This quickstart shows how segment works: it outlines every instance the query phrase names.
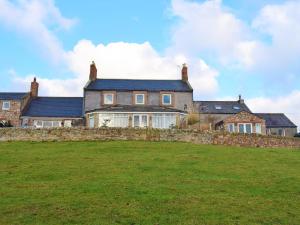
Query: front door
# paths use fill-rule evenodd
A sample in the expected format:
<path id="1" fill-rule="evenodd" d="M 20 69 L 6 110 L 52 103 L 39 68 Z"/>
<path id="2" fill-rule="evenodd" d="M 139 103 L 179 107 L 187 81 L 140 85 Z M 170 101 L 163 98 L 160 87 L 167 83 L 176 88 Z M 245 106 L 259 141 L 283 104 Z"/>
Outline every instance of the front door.
<path id="1" fill-rule="evenodd" d="M 133 127 L 137 127 L 144 128 L 148 126 L 148 115 L 142 114 L 137 114 L 133 115 Z"/>

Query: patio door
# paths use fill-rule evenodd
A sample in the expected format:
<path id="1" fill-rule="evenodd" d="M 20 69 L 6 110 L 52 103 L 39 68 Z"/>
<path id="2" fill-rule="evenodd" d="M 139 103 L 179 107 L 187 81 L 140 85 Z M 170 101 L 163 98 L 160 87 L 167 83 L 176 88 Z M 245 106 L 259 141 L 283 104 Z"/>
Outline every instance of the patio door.
<path id="1" fill-rule="evenodd" d="M 137 114 L 133 115 L 133 127 L 137 127 L 144 128 L 148 126 L 148 115 L 144 114 Z"/>

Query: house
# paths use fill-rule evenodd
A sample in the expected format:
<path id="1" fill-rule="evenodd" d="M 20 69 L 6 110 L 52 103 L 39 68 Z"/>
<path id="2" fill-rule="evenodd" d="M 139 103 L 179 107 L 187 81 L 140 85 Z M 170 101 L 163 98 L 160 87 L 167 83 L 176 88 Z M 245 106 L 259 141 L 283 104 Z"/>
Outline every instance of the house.
<path id="1" fill-rule="evenodd" d="M 21 118 L 23 127 L 34 127 L 38 128 L 49 127 L 66 127 L 83 126 L 83 97 L 37 97 L 33 98 L 22 114 Z"/>
<path id="2" fill-rule="evenodd" d="M 188 81 L 188 70 L 186 65 L 183 65 L 180 80 L 159 80 L 117 79 L 102 79 L 97 77 L 97 69 L 95 63 L 91 63 L 89 80 L 84 89 L 84 111 L 87 127 L 100 127 L 104 126 L 113 127 L 137 127 L 141 128 L 146 127 L 164 129 L 177 126 L 177 127 L 184 126 L 187 113 L 193 109 L 193 90 Z"/>
<path id="3" fill-rule="evenodd" d="M 23 112 L 26 108 L 31 98 L 33 98 L 38 95 L 38 82 L 37 84 L 35 77 L 34 80 L 31 84 L 31 88 L 30 92 L 0 92 L 0 123 L 3 124 L 9 124 L 16 127 L 21 125 L 21 116 Z"/>
<path id="4" fill-rule="evenodd" d="M 266 129 L 265 120 L 262 118 L 250 112 L 246 111 L 242 111 L 232 115 L 231 115 L 223 119 L 216 124 L 215 127 L 217 130 L 221 130 L 226 131 L 232 133 L 240 133 L 249 134 L 253 133 L 258 134 L 264 134 L 266 133 Z"/>
<path id="5" fill-rule="evenodd" d="M 24 92 L 20 93 L 8 92 L 4 93 L 0 91 L 0 124 L 10 124 L 15 127 L 41 127 L 68 127 L 82 125 L 84 120 L 83 115 L 83 97 L 39 97 L 38 95 L 39 85 L 35 77 L 32 83 L 31 81 L 31 87 L 30 92 Z"/>
<path id="6" fill-rule="evenodd" d="M 193 114 L 198 117 L 199 125 L 200 126 L 204 128 L 202 129 L 208 129 L 212 130 L 215 129 L 216 124 L 233 115 L 235 115 L 241 112 L 246 112 L 251 113 L 250 109 L 248 107 L 245 103 L 241 96 L 238 97 L 240 98 L 236 101 L 194 101 L 193 108 Z"/>
<path id="7" fill-rule="evenodd" d="M 290 137 L 294 137 L 297 133 L 297 127 L 285 114 L 281 113 L 256 113 L 255 115 L 265 120 L 266 126 L 266 134 L 269 135 L 273 135 Z"/>

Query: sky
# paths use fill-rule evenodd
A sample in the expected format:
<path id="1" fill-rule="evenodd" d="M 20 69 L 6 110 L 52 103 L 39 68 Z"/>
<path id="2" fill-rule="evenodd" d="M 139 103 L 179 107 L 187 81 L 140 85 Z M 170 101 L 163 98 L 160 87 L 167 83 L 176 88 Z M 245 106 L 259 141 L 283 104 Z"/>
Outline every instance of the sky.
<path id="1" fill-rule="evenodd" d="M 300 11 L 300 0 L 242 0 L 154 0 L 150 1 L 130 0 L 73 1 L 43 0 L 0 0 L 0 91 L 28 91 L 32 79 L 36 76 L 40 86 L 40 96 L 82 96 L 84 86 L 88 79 L 90 62 L 95 61 L 98 69 L 98 78 L 152 79 L 181 79 L 180 71 L 183 63 L 187 63 L 189 70 L 189 80 L 193 87 L 195 100 L 237 100 L 239 93 L 253 112 L 286 113 L 296 124 L 300 126 Z"/>

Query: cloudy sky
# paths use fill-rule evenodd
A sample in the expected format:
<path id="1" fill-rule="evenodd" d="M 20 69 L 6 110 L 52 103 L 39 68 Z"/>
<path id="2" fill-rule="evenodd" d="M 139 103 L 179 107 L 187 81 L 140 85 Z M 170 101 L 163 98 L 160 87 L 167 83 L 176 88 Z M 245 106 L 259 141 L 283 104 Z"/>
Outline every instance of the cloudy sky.
<path id="1" fill-rule="evenodd" d="M 40 83 L 40 94 L 54 96 L 81 96 L 83 86 L 88 79 L 89 65 L 93 59 L 97 64 L 99 77 L 114 78 L 180 79 L 180 66 L 186 62 L 189 67 L 189 79 L 195 91 L 195 100 L 236 99 L 240 93 L 253 112 L 284 112 L 300 127 L 300 1 L 260 0 L 209 0 L 205 1 L 195 0 L 154 0 L 150 1 L 130 0 L 59 1 L 49 0 L 0 0 L 0 91 L 28 91 L 30 82 L 35 75 Z"/>

